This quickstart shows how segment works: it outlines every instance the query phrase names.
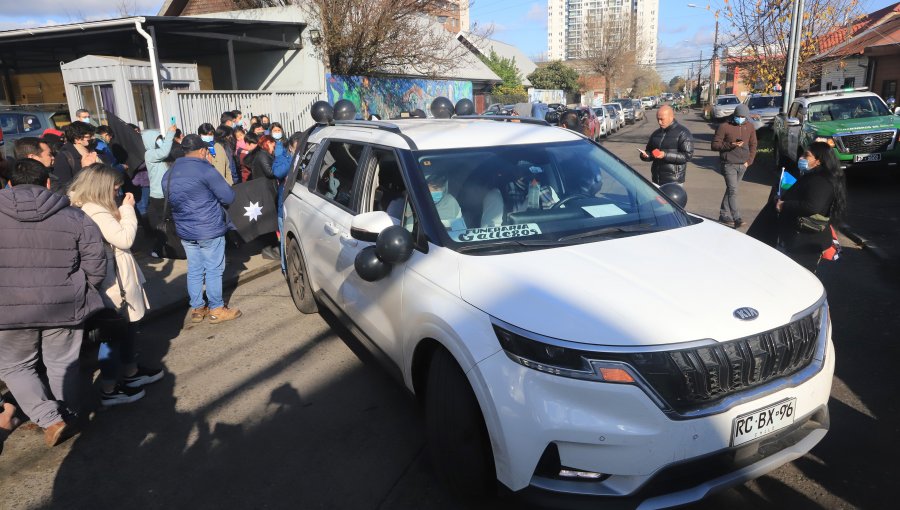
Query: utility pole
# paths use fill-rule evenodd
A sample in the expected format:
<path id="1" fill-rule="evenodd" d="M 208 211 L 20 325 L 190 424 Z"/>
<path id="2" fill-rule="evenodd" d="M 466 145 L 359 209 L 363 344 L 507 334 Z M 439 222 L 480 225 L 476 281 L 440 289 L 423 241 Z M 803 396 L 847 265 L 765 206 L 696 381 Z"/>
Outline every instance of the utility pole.
<path id="1" fill-rule="evenodd" d="M 718 20 L 719 12 L 718 9 L 715 13 L 715 30 L 713 52 L 710 68 L 710 75 L 708 97 L 710 106 L 714 103 L 717 89 L 717 72 L 719 67 L 718 56 L 718 47 L 717 43 L 718 39 L 719 22 Z"/>
<path id="2" fill-rule="evenodd" d="M 786 115 L 796 92 L 796 82 L 797 80 L 800 45 L 802 38 L 802 22 L 804 6 L 804 0 L 792 0 L 792 8 L 789 44 L 787 50 L 785 72 L 785 84 L 783 92 L 783 100 L 782 113 Z"/>

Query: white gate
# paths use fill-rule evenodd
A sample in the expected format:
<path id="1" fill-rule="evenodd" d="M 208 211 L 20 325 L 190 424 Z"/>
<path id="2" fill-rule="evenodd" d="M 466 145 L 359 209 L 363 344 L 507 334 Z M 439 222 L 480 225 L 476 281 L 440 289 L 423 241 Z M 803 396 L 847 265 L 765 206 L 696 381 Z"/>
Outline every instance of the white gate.
<path id="1" fill-rule="evenodd" d="M 271 121 L 282 123 L 287 137 L 297 131 L 305 130 L 313 123 L 310 113 L 311 105 L 324 97 L 324 93 L 319 91 L 188 91 L 165 90 L 162 94 L 163 111 L 166 119 L 174 115 L 177 125 L 185 134 L 195 133 L 201 124 L 208 123 L 218 127 L 221 114 L 226 111 L 240 110 L 246 119 L 264 114 L 268 115 Z"/>

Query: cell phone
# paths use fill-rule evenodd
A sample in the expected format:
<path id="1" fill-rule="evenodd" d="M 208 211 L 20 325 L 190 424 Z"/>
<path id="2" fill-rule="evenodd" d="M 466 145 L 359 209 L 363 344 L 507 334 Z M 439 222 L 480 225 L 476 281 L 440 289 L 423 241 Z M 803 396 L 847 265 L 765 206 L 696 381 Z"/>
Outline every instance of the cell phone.
<path id="1" fill-rule="evenodd" d="M 638 148 L 636 149 L 640 152 L 638 153 L 644 154 L 646 153 L 644 149 L 640 148 Z"/>
<path id="2" fill-rule="evenodd" d="M 175 125 L 176 123 L 176 118 L 175 116 L 171 116 L 170 119 L 170 125 Z"/>
<path id="3" fill-rule="evenodd" d="M 735 141 L 736 143 L 743 142 L 743 140 L 741 139 L 736 139 Z"/>

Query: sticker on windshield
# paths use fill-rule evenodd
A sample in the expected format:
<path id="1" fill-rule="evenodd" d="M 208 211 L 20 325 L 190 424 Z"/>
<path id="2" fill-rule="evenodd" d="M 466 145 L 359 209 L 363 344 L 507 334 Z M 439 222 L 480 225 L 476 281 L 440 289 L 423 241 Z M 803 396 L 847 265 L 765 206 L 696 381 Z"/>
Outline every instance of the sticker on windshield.
<path id="1" fill-rule="evenodd" d="M 468 229 L 459 233 L 451 232 L 451 237 L 454 241 L 461 242 L 469 242 L 493 240 L 497 240 L 538 235 L 542 233 L 538 225 L 533 223 L 520 224 Z"/>
<path id="2" fill-rule="evenodd" d="M 622 215 L 628 214 L 624 210 L 613 204 L 603 204 L 599 205 L 583 206 L 582 209 L 594 218 L 598 218 Z"/>

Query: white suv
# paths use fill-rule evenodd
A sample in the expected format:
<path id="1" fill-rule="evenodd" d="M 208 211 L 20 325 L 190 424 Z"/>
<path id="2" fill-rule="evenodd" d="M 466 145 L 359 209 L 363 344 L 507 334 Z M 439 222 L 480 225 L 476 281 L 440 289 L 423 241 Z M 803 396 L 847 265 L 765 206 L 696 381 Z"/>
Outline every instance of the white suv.
<path id="1" fill-rule="evenodd" d="M 287 184 L 284 226 L 290 290 L 297 308 L 308 314 L 327 306 L 389 367 L 424 406 L 428 448 L 438 476 L 458 493 L 477 494 L 495 492 L 497 480 L 513 492 L 561 498 L 578 494 L 642 503 L 644 509 L 688 503 L 718 489 L 745 482 L 805 454 L 824 437 L 829 425 L 827 408 L 835 360 L 825 293 L 817 278 L 771 248 L 720 224 L 690 214 L 604 148 L 577 133 L 532 120 L 497 117 L 488 119 L 407 119 L 388 122 L 340 121 L 316 131 Z"/>

